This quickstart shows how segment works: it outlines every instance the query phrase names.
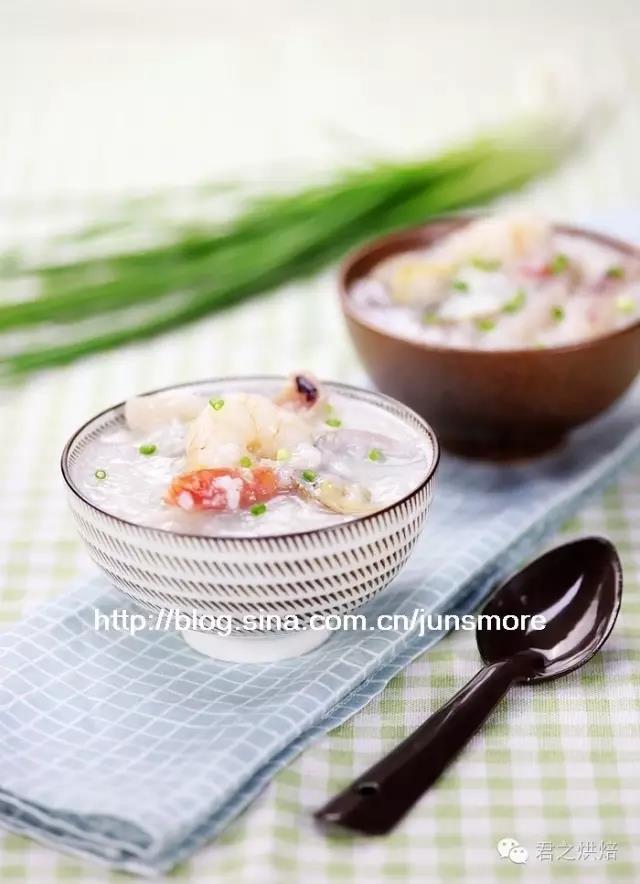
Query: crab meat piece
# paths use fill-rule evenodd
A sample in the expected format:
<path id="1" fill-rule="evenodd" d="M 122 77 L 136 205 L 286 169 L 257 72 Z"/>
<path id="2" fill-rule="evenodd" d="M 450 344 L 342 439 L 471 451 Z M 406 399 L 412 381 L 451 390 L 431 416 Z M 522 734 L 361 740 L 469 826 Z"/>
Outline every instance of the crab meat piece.
<path id="1" fill-rule="evenodd" d="M 207 469 L 199 470 L 177 476 L 170 485 L 165 498 L 167 503 L 187 510 L 232 511 L 248 508 L 254 504 L 267 501 L 286 489 L 277 473 L 273 469 L 266 467 L 256 467 L 252 469 Z"/>

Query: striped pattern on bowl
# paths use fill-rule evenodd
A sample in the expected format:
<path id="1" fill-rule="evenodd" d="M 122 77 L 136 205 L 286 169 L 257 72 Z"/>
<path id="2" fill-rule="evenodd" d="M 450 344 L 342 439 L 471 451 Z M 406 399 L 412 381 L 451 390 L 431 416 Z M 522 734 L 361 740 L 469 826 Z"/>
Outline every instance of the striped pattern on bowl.
<path id="1" fill-rule="evenodd" d="M 257 537 L 206 537 L 150 528 L 115 517 L 89 502 L 74 484 L 71 470 L 82 449 L 101 434 L 123 425 L 123 403 L 98 414 L 74 434 L 64 448 L 61 466 L 76 527 L 92 558 L 114 586 L 148 610 L 174 609 L 189 615 L 230 618 L 234 632 L 259 636 L 261 629 L 246 631 L 244 618 L 261 615 L 296 616 L 300 624 L 307 624 L 313 615 L 345 614 L 385 588 L 405 563 L 423 527 L 429 509 L 439 454 L 436 437 L 426 422 L 406 406 L 386 396 L 338 384 L 325 385 L 343 396 L 384 408 L 422 433 L 432 453 L 422 483 L 404 498 L 376 513 L 336 525 L 297 533 Z M 183 385 L 195 392 L 210 395 L 217 389 L 252 390 L 270 389 L 284 379 L 264 378 L 218 379 Z"/>

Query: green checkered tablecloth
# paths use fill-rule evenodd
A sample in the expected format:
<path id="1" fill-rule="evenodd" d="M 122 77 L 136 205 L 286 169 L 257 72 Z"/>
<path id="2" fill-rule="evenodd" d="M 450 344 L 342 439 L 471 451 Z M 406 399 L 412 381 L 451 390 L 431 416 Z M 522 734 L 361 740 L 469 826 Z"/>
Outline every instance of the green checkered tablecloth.
<path id="1" fill-rule="evenodd" d="M 327 166 L 346 156 L 421 151 L 495 114 L 495 102 L 516 69 L 552 44 L 565 59 L 575 51 L 596 68 L 626 82 L 627 100 L 617 120 L 560 173 L 517 199 L 567 219 L 640 203 L 637 8 L 623 0 L 534 4 L 493 1 L 482 12 L 469 0 L 444 13 L 441 4 L 400 2 L 390 18 L 387 4 L 353 0 L 318 11 L 284 0 L 249 10 L 163 0 L 129 7 L 119 0 L 83 4 L 62 0 L 36 8 L 27 2 L 0 14 L 0 147 L 0 237 L 9 243 L 55 227 L 50 215 L 62 195 L 73 202 L 206 178 L 255 164 L 257 154 L 286 166 L 302 156 Z M 582 670 L 558 682 L 516 689 L 450 770 L 393 835 L 378 841 L 330 841 L 313 828 L 311 811 L 412 730 L 475 672 L 479 659 L 470 633 L 450 636 L 396 678 L 373 703 L 295 760 L 223 835 L 167 878 L 192 884 L 256 884 L 409 881 L 635 881 L 640 879 L 640 641 L 640 470 L 635 470 L 593 501 L 562 533 L 563 539 L 582 533 L 604 533 L 618 545 L 626 572 L 623 613 L 607 648 Z M 56 460 L 67 435 L 87 416 L 132 392 L 221 373 L 284 372 L 302 365 L 323 376 L 358 382 L 364 378 L 342 327 L 331 272 L 157 340 L 94 358 L 64 370 L 40 375 L 0 398 L 0 619 L 9 624 L 92 571 L 68 517 Z M 101 870 L 14 834 L 0 834 L 0 883 L 5 884 L 124 881 L 126 876 Z M 497 855 L 496 843 L 513 837 L 529 850 L 529 862 L 519 867 Z M 397 93 L 408 76 L 417 88 Z"/>
<path id="2" fill-rule="evenodd" d="M 230 882 L 432 880 L 490 881 L 536 873 L 536 881 L 563 875 L 632 881 L 640 870 L 637 745 L 639 735 L 640 652 L 637 640 L 640 621 L 639 552 L 640 471 L 627 475 L 581 514 L 565 533 L 605 533 L 619 545 L 626 572 L 626 592 L 622 619 L 605 652 L 583 670 L 555 683 L 515 690 L 458 762 L 394 835 L 380 842 L 332 843 L 314 830 L 309 814 L 330 794 L 397 742 L 471 676 L 479 661 L 469 633 L 449 637 L 393 681 L 381 697 L 282 772 L 254 805 L 217 840 L 174 874 L 191 882 L 222 881 Z M 335 309 L 330 276 L 300 293 L 297 289 L 204 323 L 151 345 L 96 359 L 68 371 L 41 376 L 10 396 L 4 405 L 2 427 L 2 620 L 11 621 L 55 594 L 64 592 L 79 574 L 92 571 L 77 543 L 66 511 L 56 461 L 64 438 L 82 416 L 135 388 L 222 371 L 284 370 L 286 358 L 329 376 L 359 378 Z M 116 877 L 12 834 L 1 838 L 0 881 L 5 882 L 75 880 L 100 882 Z M 537 846 L 547 842 L 573 845 L 573 856 L 588 843 L 617 845 L 617 859 L 535 861 Z M 526 870 L 499 859 L 494 845 L 503 837 L 516 837 L 533 855 Z M 321 341 L 313 334 L 312 316 L 331 334 Z M 271 343 L 286 335 L 287 354 Z"/>

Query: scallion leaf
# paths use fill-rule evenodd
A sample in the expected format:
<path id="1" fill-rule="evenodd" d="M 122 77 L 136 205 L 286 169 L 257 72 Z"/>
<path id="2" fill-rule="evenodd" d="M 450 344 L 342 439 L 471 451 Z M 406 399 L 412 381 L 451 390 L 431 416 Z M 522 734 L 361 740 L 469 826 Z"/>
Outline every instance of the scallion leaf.
<path id="1" fill-rule="evenodd" d="M 549 270 L 554 274 L 559 274 L 567 270 L 569 266 L 569 258 L 563 254 L 556 254 L 549 264 Z"/>
<path id="2" fill-rule="evenodd" d="M 513 298 L 502 307 L 504 313 L 515 313 L 520 311 L 526 304 L 526 292 L 522 289 L 518 289 L 518 290 Z"/>
<path id="3" fill-rule="evenodd" d="M 153 455 L 157 450 L 157 446 L 152 443 L 146 443 L 139 446 L 139 453 L 143 455 L 148 456 Z"/>
<path id="4" fill-rule="evenodd" d="M 471 261 L 473 267 L 486 272 L 494 272 L 501 267 L 501 262 L 496 259 L 490 259 L 479 257 L 474 257 Z"/>
<path id="5" fill-rule="evenodd" d="M 421 320 L 423 324 L 428 326 L 437 325 L 440 323 L 440 319 L 438 313 L 432 310 L 426 310 L 422 315 Z"/>
<path id="6" fill-rule="evenodd" d="M 632 297 L 628 296 L 624 296 L 620 295 L 616 300 L 616 309 L 622 313 L 633 313 L 636 308 L 636 303 Z"/>
<path id="7" fill-rule="evenodd" d="M 258 503 L 250 506 L 250 511 L 253 516 L 259 516 L 263 514 L 267 511 L 267 505 L 264 503 Z"/>
<path id="8" fill-rule="evenodd" d="M 488 317 L 482 317 L 484 318 L 479 318 L 475 321 L 475 325 L 478 330 L 482 332 L 488 332 L 496 328 L 496 320 L 492 318 Z"/>

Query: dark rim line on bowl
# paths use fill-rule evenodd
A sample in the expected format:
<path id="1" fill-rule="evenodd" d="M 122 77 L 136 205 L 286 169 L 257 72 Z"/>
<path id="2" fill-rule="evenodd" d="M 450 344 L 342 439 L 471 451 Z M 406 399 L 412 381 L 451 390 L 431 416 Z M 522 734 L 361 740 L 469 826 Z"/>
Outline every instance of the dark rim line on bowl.
<path id="1" fill-rule="evenodd" d="M 168 536 L 203 541 L 211 540 L 228 543 L 267 542 L 294 536 L 299 537 L 338 531 L 354 523 L 364 522 L 387 513 L 411 499 L 429 483 L 435 474 L 440 460 L 440 448 L 437 436 L 428 422 L 408 406 L 392 397 L 374 390 L 368 390 L 340 382 L 320 381 L 324 385 L 357 394 L 365 393 L 385 401 L 394 406 L 399 405 L 415 418 L 425 431 L 433 447 L 433 460 L 425 478 L 414 488 L 400 499 L 372 513 L 349 519 L 334 525 L 328 525 L 302 531 L 291 531 L 270 535 L 232 535 L 194 534 L 175 531 L 166 528 L 152 527 L 117 516 L 89 501 L 75 485 L 68 469 L 69 454 L 78 437 L 96 420 L 125 406 L 126 400 L 106 408 L 89 419 L 73 433 L 63 448 L 60 460 L 60 466 L 64 481 L 71 492 L 86 505 L 103 516 L 136 529 Z M 286 377 L 278 375 L 254 375 L 250 376 L 231 376 L 169 385 L 135 395 L 144 397 L 175 389 L 190 388 L 207 384 L 218 386 L 238 382 L 286 381 Z"/>
<path id="2" fill-rule="evenodd" d="M 366 320 L 351 304 L 351 290 L 353 283 L 347 285 L 347 278 L 358 263 L 388 245 L 399 244 L 414 236 L 417 241 L 431 226 L 450 223 L 454 225 L 451 230 L 423 245 L 426 249 L 468 223 L 489 215 L 464 214 L 440 216 L 420 225 L 381 237 L 371 241 L 348 255 L 342 263 L 339 275 L 339 292 L 344 312 L 351 319 L 369 330 L 390 338 L 403 341 L 430 351 L 448 353 L 478 354 L 482 358 L 490 358 L 496 355 L 516 355 L 542 359 L 551 354 L 575 351 L 598 341 L 603 341 L 621 336 L 640 326 L 640 318 L 618 329 L 573 343 L 539 349 L 528 347 L 513 349 L 502 348 L 490 350 L 471 347 L 447 346 L 436 345 L 387 330 Z M 593 240 L 611 248 L 622 254 L 630 255 L 640 260 L 640 248 L 617 238 L 590 229 L 561 224 L 552 224 L 553 230 L 561 233 Z M 420 249 L 418 240 L 414 246 L 392 251 L 372 264 L 367 273 L 357 276 L 356 280 L 364 279 L 385 259 Z"/>

